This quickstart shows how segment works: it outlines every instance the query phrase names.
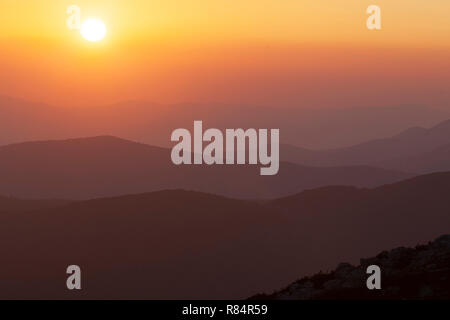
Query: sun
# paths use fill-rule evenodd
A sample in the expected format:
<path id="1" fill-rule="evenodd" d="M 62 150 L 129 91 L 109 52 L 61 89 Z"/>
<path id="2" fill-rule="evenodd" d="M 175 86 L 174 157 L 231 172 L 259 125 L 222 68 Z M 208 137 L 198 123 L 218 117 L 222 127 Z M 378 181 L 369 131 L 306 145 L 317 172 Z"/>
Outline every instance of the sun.
<path id="1" fill-rule="evenodd" d="M 104 23 L 99 19 L 95 18 L 89 18 L 85 20 L 84 20 L 81 26 L 81 30 L 80 31 L 82 36 L 87 40 L 92 42 L 96 42 L 100 41 L 105 38 L 106 32 L 106 27 Z"/>

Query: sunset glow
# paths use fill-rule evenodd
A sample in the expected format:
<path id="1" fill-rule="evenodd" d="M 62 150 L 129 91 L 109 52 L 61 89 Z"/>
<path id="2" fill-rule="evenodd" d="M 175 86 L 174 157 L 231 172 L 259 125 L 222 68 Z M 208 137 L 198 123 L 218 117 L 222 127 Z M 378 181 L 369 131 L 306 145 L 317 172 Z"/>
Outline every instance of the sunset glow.
<path id="1" fill-rule="evenodd" d="M 345 1 L 345 9 L 340 1 L 248 0 L 240 2 L 171 0 L 162 2 L 85 0 L 69 1 L 29 0 L 25 11 L 16 0 L 5 0 L 0 3 L 0 45 L 2 52 L 0 63 L 0 95 L 8 95 L 60 105 L 76 106 L 106 104 L 127 100 L 156 101 L 162 103 L 176 103 L 186 101 L 239 103 L 306 107 L 367 105 L 376 93 L 379 104 L 428 103 L 445 106 L 450 99 L 447 91 L 450 63 L 450 2 L 441 0 L 403 2 L 377 1 L 382 10 L 383 29 L 379 31 L 369 31 L 366 27 L 366 8 L 373 3 L 356 0 Z M 78 30 L 69 30 L 66 26 L 66 7 L 74 3 L 81 8 L 81 23 L 90 17 L 100 17 L 107 29 L 107 36 L 93 46 L 84 39 L 96 39 L 104 33 L 102 28 L 89 31 L 82 39 Z M 29 74 L 46 75 L 38 81 Z"/>

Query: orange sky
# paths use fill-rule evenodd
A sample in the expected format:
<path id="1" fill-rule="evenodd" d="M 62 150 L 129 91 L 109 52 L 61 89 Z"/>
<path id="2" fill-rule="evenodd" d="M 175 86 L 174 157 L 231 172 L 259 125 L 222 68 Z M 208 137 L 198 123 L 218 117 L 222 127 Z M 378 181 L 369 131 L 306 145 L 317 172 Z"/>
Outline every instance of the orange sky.
<path id="1" fill-rule="evenodd" d="M 244 0 L 240 1 L 218 0 L 167 0 L 163 1 L 117 0 L 59 0 L 3 0 L 0 4 L 0 94 L 68 106 L 86 106 L 135 99 L 169 103 L 185 101 L 311 106 L 399 104 L 406 103 L 421 103 L 436 106 L 450 106 L 450 4 L 448 0 L 347 1 L 329 0 Z M 108 33 L 104 41 L 92 44 L 82 39 L 79 33 L 66 28 L 66 6 L 77 3 L 82 9 L 82 17 L 95 16 L 106 22 Z M 382 31 L 370 31 L 365 27 L 366 9 L 369 4 L 378 4 L 382 10 Z"/>

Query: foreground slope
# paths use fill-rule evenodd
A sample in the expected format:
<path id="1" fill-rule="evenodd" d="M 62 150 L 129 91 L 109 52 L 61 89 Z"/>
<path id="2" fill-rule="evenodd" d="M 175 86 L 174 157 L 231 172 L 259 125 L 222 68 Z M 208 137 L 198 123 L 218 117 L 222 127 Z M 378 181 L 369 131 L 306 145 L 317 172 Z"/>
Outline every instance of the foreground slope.
<path id="1" fill-rule="evenodd" d="M 182 298 L 200 299 L 217 298 L 245 298 L 257 292 L 267 292 L 288 283 L 297 277 L 332 268 L 343 259 L 353 263 L 363 256 L 373 255 L 385 248 L 412 245 L 448 232 L 450 221 L 450 200 L 447 195 L 450 185 L 450 172 L 423 176 L 373 189 L 360 189 L 352 187 L 329 187 L 306 191 L 294 196 L 263 202 L 231 199 L 209 194 L 181 190 L 165 191 L 84 201 L 31 211 L 0 213 L 0 255 L 3 259 L 0 275 L 2 286 L 0 296 L 4 298 L 38 297 L 79 298 L 151 298 L 155 299 Z M 79 265 L 83 271 L 84 290 L 78 293 L 65 291 L 65 268 L 73 263 Z"/>
<path id="2" fill-rule="evenodd" d="M 393 299 L 397 300 L 412 299 L 416 300 L 421 299 L 446 300 L 450 299 L 450 235 L 444 235 L 425 245 L 420 245 L 413 248 L 400 247 L 389 251 L 384 251 L 372 258 L 360 260 L 360 264 L 356 266 L 346 263 L 342 263 L 334 270 L 328 273 L 321 273 L 300 279 L 282 290 L 273 293 L 268 295 L 264 294 L 254 296 L 250 299 L 261 300 L 270 299 L 287 300 L 352 299 Z M 381 290 L 368 290 L 366 284 L 367 279 L 370 275 L 365 272 L 370 265 L 377 265 L 381 271 Z"/>

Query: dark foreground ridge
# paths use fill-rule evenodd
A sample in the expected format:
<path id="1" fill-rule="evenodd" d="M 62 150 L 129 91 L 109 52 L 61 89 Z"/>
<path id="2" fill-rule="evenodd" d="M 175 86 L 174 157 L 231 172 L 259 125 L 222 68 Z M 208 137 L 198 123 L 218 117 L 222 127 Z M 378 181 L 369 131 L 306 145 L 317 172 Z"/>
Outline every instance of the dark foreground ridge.
<path id="1" fill-rule="evenodd" d="M 450 235 L 444 235 L 426 245 L 419 245 L 414 248 L 408 248 L 402 247 L 380 253 L 376 257 L 360 260 L 360 265 L 356 267 L 346 263 L 342 263 L 333 271 L 329 273 L 319 273 L 313 276 L 300 279 L 282 290 L 269 295 L 261 294 L 252 297 L 249 299 L 262 300 L 312 300 L 337 299 L 450 299 Z M 378 265 L 381 269 L 381 290 L 368 290 L 366 284 L 366 280 L 370 275 L 366 274 L 366 268 L 371 265 Z"/>

